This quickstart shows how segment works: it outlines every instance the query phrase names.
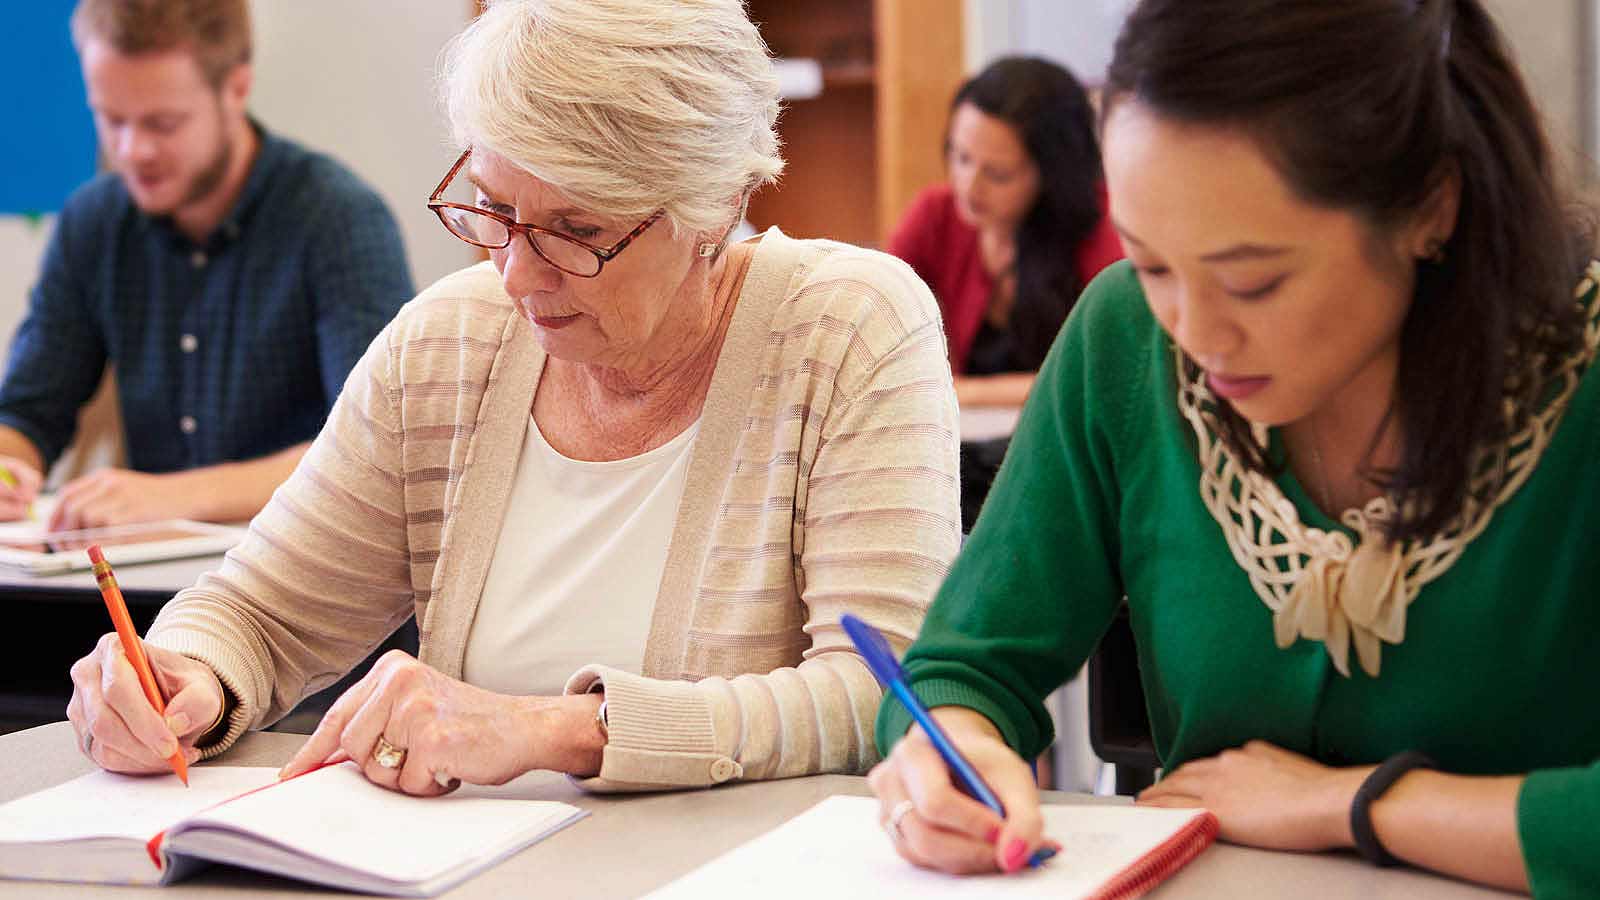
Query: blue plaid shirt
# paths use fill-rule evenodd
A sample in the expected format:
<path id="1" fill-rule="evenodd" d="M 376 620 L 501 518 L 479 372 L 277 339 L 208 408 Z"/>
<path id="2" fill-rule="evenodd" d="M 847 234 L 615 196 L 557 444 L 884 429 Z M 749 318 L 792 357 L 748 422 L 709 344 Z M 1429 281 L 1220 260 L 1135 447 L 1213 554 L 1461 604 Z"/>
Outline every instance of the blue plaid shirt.
<path id="1" fill-rule="evenodd" d="M 260 130 L 261 146 L 236 205 L 203 244 L 194 244 L 165 219 L 142 215 L 115 174 L 102 175 L 75 192 L 60 215 L 24 320 L 13 342 L 0 395 L 0 421 L 27 435 L 50 465 L 72 439 L 78 410 L 93 393 L 108 362 L 115 368 L 129 467 L 144 472 L 166 472 L 260 457 L 315 437 L 347 375 L 374 337 L 414 292 L 398 228 L 380 197 L 339 163 Z"/>

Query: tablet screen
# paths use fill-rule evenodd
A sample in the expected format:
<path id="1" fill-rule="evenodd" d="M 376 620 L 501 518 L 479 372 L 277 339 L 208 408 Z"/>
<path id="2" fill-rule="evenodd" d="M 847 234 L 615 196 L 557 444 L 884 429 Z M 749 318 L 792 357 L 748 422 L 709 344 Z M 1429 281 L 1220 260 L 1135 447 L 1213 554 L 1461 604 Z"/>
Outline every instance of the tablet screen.
<path id="1" fill-rule="evenodd" d="M 27 538 L 12 538 L 0 537 L 0 548 L 44 554 L 56 554 L 82 551 L 94 543 L 104 548 L 121 547 L 155 542 L 215 537 L 216 531 L 187 527 L 169 522 L 146 525 L 58 532 Z"/>

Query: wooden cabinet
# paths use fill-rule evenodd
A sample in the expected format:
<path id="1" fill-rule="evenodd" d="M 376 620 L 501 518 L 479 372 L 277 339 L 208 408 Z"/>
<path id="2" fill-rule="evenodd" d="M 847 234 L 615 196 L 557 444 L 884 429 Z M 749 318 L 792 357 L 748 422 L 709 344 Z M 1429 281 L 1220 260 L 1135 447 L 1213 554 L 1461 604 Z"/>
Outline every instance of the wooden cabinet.
<path id="1" fill-rule="evenodd" d="M 747 218 L 759 229 L 775 224 L 794 237 L 826 237 L 877 247 L 918 190 L 943 178 L 942 146 L 949 102 L 963 77 L 962 0 L 751 0 L 747 8 L 776 56 L 818 60 L 822 70 L 822 91 L 817 97 L 785 100 L 779 127 L 787 167 L 780 183 L 762 190 L 752 201 Z"/>

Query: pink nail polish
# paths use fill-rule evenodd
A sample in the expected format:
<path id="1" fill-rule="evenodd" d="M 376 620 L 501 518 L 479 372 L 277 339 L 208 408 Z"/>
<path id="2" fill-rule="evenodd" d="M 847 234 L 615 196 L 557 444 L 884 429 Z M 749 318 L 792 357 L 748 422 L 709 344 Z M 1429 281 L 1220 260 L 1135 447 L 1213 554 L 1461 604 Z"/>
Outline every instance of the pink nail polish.
<path id="1" fill-rule="evenodd" d="M 1014 840 L 1006 847 L 1003 859 L 1003 867 L 1006 872 L 1017 872 L 1022 866 L 1027 856 L 1027 843 L 1019 838 Z"/>

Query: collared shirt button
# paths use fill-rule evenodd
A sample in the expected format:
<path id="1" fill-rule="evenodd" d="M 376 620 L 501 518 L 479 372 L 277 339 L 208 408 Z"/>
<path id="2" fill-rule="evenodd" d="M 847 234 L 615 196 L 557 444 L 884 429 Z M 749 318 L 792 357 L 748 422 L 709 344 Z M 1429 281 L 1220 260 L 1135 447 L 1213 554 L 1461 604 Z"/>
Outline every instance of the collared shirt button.
<path id="1" fill-rule="evenodd" d="M 185 416 L 181 418 L 179 422 L 180 430 L 185 434 L 193 434 L 197 429 L 197 420 L 192 416 Z"/>
<path id="2" fill-rule="evenodd" d="M 195 352 L 198 346 L 198 340 L 195 335 L 186 333 L 182 335 L 179 342 L 180 348 L 185 354 Z"/>
<path id="3" fill-rule="evenodd" d="M 207 254 L 203 251 L 197 250 L 191 254 L 190 259 L 191 266 L 197 270 L 206 266 L 208 262 Z"/>

